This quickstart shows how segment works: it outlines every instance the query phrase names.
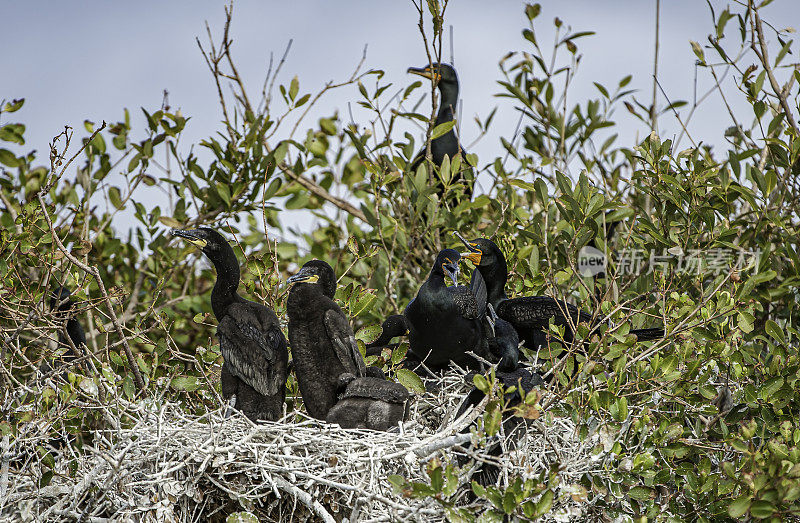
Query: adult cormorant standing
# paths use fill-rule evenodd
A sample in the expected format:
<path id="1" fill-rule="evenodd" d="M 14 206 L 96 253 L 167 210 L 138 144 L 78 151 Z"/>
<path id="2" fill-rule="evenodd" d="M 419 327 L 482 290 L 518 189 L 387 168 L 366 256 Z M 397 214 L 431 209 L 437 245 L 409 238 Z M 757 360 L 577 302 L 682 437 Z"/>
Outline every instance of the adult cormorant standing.
<path id="1" fill-rule="evenodd" d="M 310 415 L 318 419 L 326 419 L 329 411 L 337 402 L 338 396 L 353 379 L 366 376 L 366 367 L 357 346 L 352 327 L 343 312 L 333 299 L 337 282 L 335 274 L 330 265 L 320 260 L 312 260 L 303 265 L 299 272 L 286 281 L 292 285 L 287 302 L 287 312 L 289 319 L 289 338 L 297 379 L 306 409 Z"/>
<path id="2" fill-rule="evenodd" d="M 434 127 L 454 120 L 459 94 L 459 84 L 457 75 L 453 67 L 447 64 L 435 63 L 419 68 L 413 67 L 408 69 L 408 73 L 414 74 L 433 80 L 437 85 L 440 95 L 440 99 Z M 474 178 L 473 167 L 466 160 L 467 153 L 460 144 L 454 128 L 431 141 L 431 158 L 434 165 L 441 167 L 445 154 L 452 160 L 457 154 L 461 154 L 462 164 L 462 171 L 452 175 L 451 183 L 464 182 L 466 198 L 470 200 L 473 192 Z M 427 147 L 423 147 L 412 162 L 409 170 L 414 173 L 425 159 Z M 443 183 L 438 184 L 438 192 L 441 196 L 444 190 Z"/>
<path id="3" fill-rule="evenodd" d="M 466 352 L 472 352 L 482 357 L 488 356 L 487 336 L 485 330 L 486 308 L 486 286 L 480 273 L 476 271 L 469 287 L 457 285 L 458 266 L 461 255 L 453 249 L 445 249 L 439 253 L 428 278 L 420 288 L 417 295 L 406 307 L 404 314 L 409 331 L 410 355 L 423 362 L 429 369 L 438 370 L 447 367 L 450 362 L 475 368 L 477 361 Z M 453 280 L 454 286 L 447 286 L 445 278 Z"/>
<path id="4" fill-rule="evenodd" d="M 278 318 L 271 309 L 261 304 L 246 300 L 237 294 L 240 277 L 240 267 L 234 251 L 222 235 L 212 229 L 204 227 L 192 230 L 172 230 L 173 235 L 183 238 L 198 247 L 209 259 L 217 271 L 217 278 L 211 294 L 211 306 L 218 323 L 217 333 L 224 362 L 222 367 L 221 380 L 222 395 L 226 399 L 233 399 L 234 406 L 252 420 L 276 420 L 281 416 L 285 397 L 288 355 L 286 340 L 280 329 Z"/>

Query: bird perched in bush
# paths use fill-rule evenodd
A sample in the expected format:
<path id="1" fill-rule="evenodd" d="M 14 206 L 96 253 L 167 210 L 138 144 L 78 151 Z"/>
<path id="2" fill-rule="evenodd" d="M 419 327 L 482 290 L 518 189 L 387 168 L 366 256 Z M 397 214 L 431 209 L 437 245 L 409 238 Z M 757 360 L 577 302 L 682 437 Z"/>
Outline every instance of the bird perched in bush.
<path id="1" fill-rule="evenodd" d="M 410 354 L 434 371 L 447 367 L 451 361 L 463 366 L 474 368 L 479 364 L 468 352 L 484 357 L 489 355 L 485 325 L 487 296 L 486 287 L 479 271 L 474 273 L 469 287 L 456 284 L 460 254 L 452 249 L 445 249 L 438 254 L 428 278 L 421 286 L 416 296 L 406 307 L 404 314 L 409 331 Z M 445 281 L 449 279 L 455 284 L 449 287 Z"/>
<path id="2" fill-rule="evenodd" d="M 408 69 L 408 73 L 418 75 L 433 80 L 438 88 L 440 97 L 434 128 L 438 126 L 455 120 L 455 112 L 459 95 L 459 82 L 455 69 L 448 64 L 434 63 L 419 68 L 413 67 Z M 459 154 L 463 163 L 460 171 L 453 174 L 450 184 L 464 183 L 467 200 L 471 199 L 473 191 L 474 179 L 473 166 L 467 162 L 467 155 L 460 143 L 454 126 L 445 133 L 431 140 L 431 160 L 436 167 L 441 167 L 446 155 L 451 161 Z M 427 152 L 427 146 L 416 155 L 409 168 L 410 172 L 415 172 L 425 159 Z M 444 184 L 440 181 L 437 185 L 440 197 L 444 191 Z"/>
<path id="3" fill-rule="evenodd" d="M 312 260 L 303 265 L 298 273 L 290 277 L 286 282 L 292 285 L 287 302 L 287 312 L 289 319 L 289 338 L 296 376 L 306 409 L 310 415 L 318 419 L 326 419 L 329 411 L 336 404 L 339 395 L 353 379 L 366 376 L 366 367 L 358 348 L 351 325 L 334 299 L 337 281 L 334 271 L 328 263 L 320 260 Z"/>
<path id="4" fill-rule="evenodd" d="M 239 263 L 232 248 L 221 234 L 212 229 L 204 227 L 192 230 L 173 230 L 173 235 L 183 238 L 197 247 L 207 256 L 216 269 L 217 277 L 211 295 L 211 308 L 218 322 L 217 333 L 224 362 L 221 375 L 221 388 L 223 397 L 232 401 L 234 407 L 241 411 L 251 420 L 277 420 L 281 415 L 285 398 L 288 354 L 286 341 L 275 313 L 267 306 L 244 299 L 237 293 L 240 277 Z"/>

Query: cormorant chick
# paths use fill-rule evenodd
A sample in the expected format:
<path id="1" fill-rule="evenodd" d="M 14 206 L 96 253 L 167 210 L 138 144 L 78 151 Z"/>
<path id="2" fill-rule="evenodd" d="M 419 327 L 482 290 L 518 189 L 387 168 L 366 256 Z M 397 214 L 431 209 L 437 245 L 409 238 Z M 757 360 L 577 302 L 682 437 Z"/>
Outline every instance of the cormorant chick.
<path id="1" fill-rule="evenodd" d="M 487 310 L 489 318 L 493 328 L 494 335 L 488 339 L 488 346 L 491 354 L 500 359 L 497 370 L 503 372 L 512 372 L 517 369 L 520 354 L 519 349 L 520 339 L 518 334 L 512 325 L 508 322 L 498 317 L 491 303 L 487 303 Z"/>
<path id="2" fill-rule="evenodd" d="M 232 248 L 221 234 L 212 229 L 204 227 L 192 230 L 173 230 L 172 234 L 188 241 L 198 247 L 209 259 L 217 271 L 217 279 L 211 294 L 211 306 L 218 323 L 217 333 L 224 362 L 221 375 L 221 386 L 223 398 L 232 400 L 235 407 L 252 420 L 276 420 L 282 415 L 286 386 L 288 354 L 286 340 L 280 329 L 278 318 L 271 309 L 261 304 L 246 300 L 237 294 L 240 277 L 239 263 Z"/>
<path id="3" fill-rule="evenodd" d="M 417 295 L 407 306 L 404 313 L 409 331 L 410 347 L 409 354 L 433 370 L 439 370 L 448 366 L 451 361 L 463 366 L 476 367 L 478 362 L 466 352 L 472 352 L 482 357 L 488 356 L 487 335 L 485 331 L 486 305 L 486 286 L 480 273 L 475 271 L 469 287 L 457 285 L 458 265 L 461 255 L 453 249 L 445 249 L 439 253 L 428 278 L 421 287 Z M 448 287 L 444 278 L 450 279 L 456 285 Z"/>
<path id="4" fill-rule="evenodd" d="M 440 99 L 434 127 L 454 120 L 459 94 L 459 84 L 457 74 L 453 67 L 447 64 L 435 63 L 420 68 L 410 67 L 407 72 L 434 80 L 440 93 Z M 473 191 L 474 178 L 473 167 L 466 160 L 467 153 L 461 146 L 454 128 L 441 136 L 431 140 L 431 151 L 432 161 L 437 167 L 441 167 L 446 154 L 451 160 L 460 152 L 462 160 L 462 171 L 453 175 L 451 183 L 464 182 L 467 199 L 471 199 Z M 409 170 L 414 173 L 425 159 L 427 147 L 423 147 L 413 160 Z M 444 190 L 441 180 L 437 185 L 438 189 L 437 193 L 441 196 Z"/>
<path id="5" fill-rule="evenodd" d="M 407 417 L 409 406 L 409 392 L 403 385 L 383 379 L 372 377 L 360 377 L 350 382 L 340 400 L 328 413 L 326 421 L 339 424 L 343 428 L 363 428 L 384 431 L 396 426 Z"/>
<path id="6" fill-rule="evenodd" d="M 366 375 L 366 367 L 359 351 L 351 325 L 333 298 L 337 282 L 335 274 L 330 265 L 320 260 L 311 260 L 304 265 L 299 272 L 286 281 L 292 285 L 287 302 L 287 312 L 289 319 L 289 337 L 297 379 L 306 409 L 311 416 L 324 420 L 337 401 L 337 397 L 352 380 Z"/>

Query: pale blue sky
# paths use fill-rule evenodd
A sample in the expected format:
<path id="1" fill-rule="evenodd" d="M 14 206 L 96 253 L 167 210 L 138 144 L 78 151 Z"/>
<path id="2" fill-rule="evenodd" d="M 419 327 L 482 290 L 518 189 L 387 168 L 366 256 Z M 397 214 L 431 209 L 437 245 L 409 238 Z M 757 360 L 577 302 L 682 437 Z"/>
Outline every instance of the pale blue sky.
<path id="1" fill-rule="evenodd" d="M 37 149 L 44 160 L 48 141 L 67 124 L 81 130 L 83 119 L 115 121 L 121 118 L 123 106 L 130 109 L 140 130 L 143 124 L 139 107 L 157 108 L 165 88 L 169 91 L 171 105 L 191 117 L 183 144 L 194 143 L 220 129 L 215 89 L 194 39 L 198 34 L 204 40 L 204 21 L 208 20 L 217 35 L 223 20 L 223 2 L 206 0 L 116 2 L 89 0 L 78 2 L 28 1 L 2 3 L 3 25 L 0 37 L 0 98 L 27 98 L 24 109 L 12 117 L 28 125 L 26 149 Z M 283 82 L 297 74 L 303 90 L 318 90 L 327 80 L 347 77 L 368 44 L 366 67 L 383 69 L 398 89 L 417 79 L 406 74 L 407 66 L 424 64 L 425 56 L 416 25 L 417 14 L 409 0 L 312 0 L 289 2 L 242 0 L 236 2 L 233 30 L 235 58 L 252 92 L 259 90 L 271 51 L 280 56 L 289 39 L 295 40 L 283 73 Z M 474 148 L 484 164 L 503 152 L 496 136 L 513 134 L 517 116 L 508 103 L 491 96 L 499 90 L 497 61 L 509 51 L 527 48 L 519 32 L 527 25 L 522 2 L 505 1 L 451 0 L 445 22 L 455 27 L 455 62 L 462 84 L 464 143 L 470 143 L 477 133 L 471 117 L 487 115 L 493 106 L 502 104 L 491 135 Z M 553 16 L 559 16 L 576 31 L 595 30 L 598 35 L 578 41 L 583 58 L 571 100 L 576 102 L 596 94 L 591 81 L 612 85 L 628 73 L 635 75 L 630 87 L 640 89 L 639 99 L 650 100 L 655 1 L 545 0 L 536 31 L 550 35 Z M 712 28 L 708 8 L 702 0 L 663 0 L 662 4 L 660 80 L 671 99 L 692 99 L 695 58 L 688 40 L 704 41 Z M 711 97 L 689 127 L 697 140 L 718 144 L 729 119 L 717 97 Z M 777 0 L 766 9 L 763 16 L 781 26 L 800 26 L 800 1 Z M 337 110 L 346 115 L 346 104 L 359 98 L 355 88 L 333 92 L 319 103 L 315 115 L 330 114 Z M 632 119 L 619 113 L 623 142 L 629 145 L 646 131 Z M 662 135 L 671 135 L 680 129 L 674 119 L 666 116 L 661 123 Z M 708 74 L 699 71 L 699 89 L 709 85 Z M 713 1 L 717 14 L 729 3 Z M 796 42 L 791 53 L 799 55 Z"/>

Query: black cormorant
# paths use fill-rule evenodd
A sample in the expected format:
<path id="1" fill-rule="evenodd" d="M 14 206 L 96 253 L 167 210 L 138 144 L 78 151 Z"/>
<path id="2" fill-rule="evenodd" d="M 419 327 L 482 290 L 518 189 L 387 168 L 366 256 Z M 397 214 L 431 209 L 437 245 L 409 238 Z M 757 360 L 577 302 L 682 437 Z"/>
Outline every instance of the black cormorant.
<path id="1" fill-rule="evenodd" d="M 475 271 L 469 287 L 457 285 L 458 266 L 461 255 L 453 249 L 445 249 L 438 254 L 430 274 L 404 312 L 409 331 L 410 355 L 423 362 L 430 370 L 439 370 L 448 366 L 451 361 L 462 366 L 475 367 L 477 361 L 466 352 L 472 352 L 481 357 L 488 356 L 487 336 L 485 331 L 486 305 L 486 287 L 479 272 Z M 447 286 L 446 277 L 454 282 L 454 286 Z"/>
<path id="2" fill-rule="evenodd" d="M 440 99 L 434 127 L 454 120 L 459 94 L 459 84 L 457 75 L 453 67 L 447 64 L 435 63 L 419 68 L 412 67 L 408 69 L 408 73 L 418 75 L 435 81 L 440 93 Z M 452 160 L 460 152 L 462 161 L 462 171 L 453 175 L 451 183 L 464 182 L 466 198 L 470 200 L 473 192 L 474 176 L 472 167 L 467 160 L 467 153 L 460 145 L 455 128 L 431 141 L 431 149 L 432 161 L 437 167 L 441 167 L 445 154 Z M 411 163 L 410 171 L 414 173 L 426 157 L 427 148 L 423 147 Z M 443 187 L 440 181 L 438 193 L 442 195 Z"/>
<path id="3" fill-rule="evenodd" d="M 547 344 L 547 332 L 551 317 L 555 325 L 564 326 L 565 342 L 571 342 L 574 336 L 573 327 L 582 322 L 592 326 L 592 316 L 563 300 L 559 300 L 546 296 L 529 296 L 510 299 L 506 296 L 505 289 L 508 273 L 507 264 L 503 254 L 495 243 L 485 238 L 467 241 L 459 236 L 465 244 L 468 250 L 461 255 L 472 261 L 485 280 L 488 294 L 488 300 L 493 306 L 498 316 L 511 324 L 529 349 L 535 350 Z M 664 330 L 659 328 L 634 329 L 629 332 L 635 335 L 640 342 L 664 337 Z"/>
<path id="4" fill-rule="evenodd" d="M 292 285 L 287 302 L 287 312 L 289 320 L 289 338 L 297 379 L 306 409 L 311 416 L 324 420 L 349 382 L 356 378 L 364 377 L 367 372 L 363 359 L 359 351 L 351 325 L 340 308 L 333 299 L 337 282 L 335 274 L 330 265 L 320 260 L 312 260 L 303 265 L 299 272 L 286 281 Z"/>
<path id="5" fill-rule="evenodd" d="M 279 320 L 273 311 L 264 305 L 246 300 L 237 294 L 240 277 L 239 263 L 232 248 L 222 235 L 212 229 L 204 227 L 192 230 L 172 230 L 173 235 L 183 238 L 201 249 L 213 264 L 218 277 L 211 293 L 211 306 L 218 323 L 217 332 L 224 361 L 221 376 L 221 386 L 223 397 L 228 400 L 235 396 L 234 406 L 252 420 L 277 420 L 282 413 L 285 396 L 288 354 L 286 340 L 280 329 Z"/>
<path id="6" fill-rule="evenodd" d="M 409 406 L 409 392 L 402 384 L 370 376 L 353 379 L 347 386 L 338 403 L 329 410 L 326 421 L 339 424 L 343 428 L 364 428 L 384 431 L 396 426 L 407 417 Z"/>

